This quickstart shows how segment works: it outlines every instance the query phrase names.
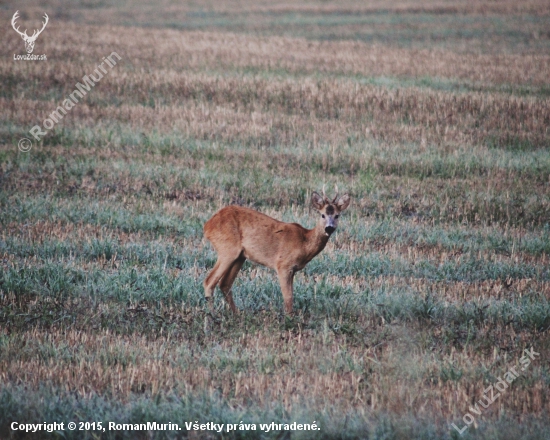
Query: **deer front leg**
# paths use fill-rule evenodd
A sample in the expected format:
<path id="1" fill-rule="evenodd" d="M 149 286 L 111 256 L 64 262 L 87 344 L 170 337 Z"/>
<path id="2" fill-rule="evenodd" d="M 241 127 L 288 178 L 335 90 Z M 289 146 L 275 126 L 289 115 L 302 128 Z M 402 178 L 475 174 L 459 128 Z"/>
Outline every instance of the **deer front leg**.
<path id="1" fill-rule="evenodd" d="M 295 271 L 293 269 L 285 268 L 281 268 L 277 270 L 280 284 L 282 292 L 284 302 L 285 314 L 292 314 L 293 310 L 293 279 Z"/>

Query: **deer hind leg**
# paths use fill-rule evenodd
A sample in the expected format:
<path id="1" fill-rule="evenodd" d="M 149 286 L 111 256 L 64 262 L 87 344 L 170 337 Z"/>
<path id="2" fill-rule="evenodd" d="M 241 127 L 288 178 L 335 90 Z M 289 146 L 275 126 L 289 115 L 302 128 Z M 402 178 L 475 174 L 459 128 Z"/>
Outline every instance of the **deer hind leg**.
<path id="1" fill-rule="evenodd" d="M 245 257 L 241 256 L 236 260 L 235 260 L 230 268 L 225 272 L 220 280 L 219 285 L 220 288 L 223 293 L 225 298 L 231 309 L 234 313 L 238 313 L 238 309 L 236 307 L 234 303 L 232 294 L 231 289 L 234 281 L 246 259 Z"/>
<path id="2" fill-rule="evenodd" d="M 240 252 L 229 256 L 225 255 L 218 255 L 218 259 L 213 269 L 208 275 L 205 280 L 203 284 L 206 298 L 209 299 L 213 296 L 213 292 L 223 276 L 233 265 L 236 260 L 240 257 Z"/>
<path id="3" fill-rule="evenodd" d="M 210 299 L 213 295 L 214 290 L 217 284 L 217 280 L 213 283 L 214 278 L 219 269 L 222 260 L 218 258 L 216 263 L 205 279 L 203 283 L 204 290 L 206 299 Z"/>

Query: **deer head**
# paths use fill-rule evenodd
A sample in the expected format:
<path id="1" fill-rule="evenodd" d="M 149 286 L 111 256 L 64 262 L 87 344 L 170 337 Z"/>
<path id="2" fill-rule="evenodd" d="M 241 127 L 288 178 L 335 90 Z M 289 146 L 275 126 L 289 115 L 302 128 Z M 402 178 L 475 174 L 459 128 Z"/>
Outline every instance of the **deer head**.
<path id="1" fill-rule="evenodd" d="M 19 31 L 19 25 L 16 29 L 16 21 L 19 17 L 19 11 L 16 11 L 11 21 L 13 29 L 21 36 L 25 43 L 25 46 L 27 53 L 31 54 L 34 49 L 35 41 L 40 34 L 46 26 L 49 20 L 48 14 L 44 14 L 45 21 L 43 23 L 43 27 L 39 30 L 34 30 L 33 35 L 29 37 L 26 32 L 26 28 L 24 32 Z"/>
<path id="2" fill-rule="evenodd" d="M 338 225 L 339 217 L 340 213 L 349 207 L 350 199 L 348 193 L 340 197 L 338 193 L 338 189 L 336 186 L 336 195 L 332 201 L 326 196 L 324 185 L 323 187 L 322 196 L 316 192 L 312 192 L 312 206 L 320 212 L 321 216 L 318 222 L 319 226 L 323 229 L 326 235 L 329 236 L 335 231 Z"/>

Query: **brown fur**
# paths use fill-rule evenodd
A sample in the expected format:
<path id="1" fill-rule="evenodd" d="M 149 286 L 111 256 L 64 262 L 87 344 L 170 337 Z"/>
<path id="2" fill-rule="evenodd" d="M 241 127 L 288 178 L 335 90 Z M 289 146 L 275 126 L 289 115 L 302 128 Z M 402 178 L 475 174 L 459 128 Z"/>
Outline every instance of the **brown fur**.
<path id="1" fill-rule="evenodd" d="M 231 287 L 246 258 L 277 271 L 283 296 L 286 313 L 291 313 L 293 308 L 293 278 L 295 273 L 303 268 L 318 254 L 323 250 L 331 234 L 337 226 L 339 213 L 347 208 L 350 200 L 347 194 L 330 202 L 327 198 L 314 192 L 312 196 L 312 204 L 321 213 L 316 227 L 309 230 L 296 223 L 284 223 L 252 209 L 236 206 L 227 206 L 218 211 L 204 226 L 204 235 L 212 244 L 218 255 L 218 260 L 204 282 L 205 295 L 207 299 L 211 298 L 215 288 L 218 284 L 232 310 L 238 312 L 232 298 Z"/>

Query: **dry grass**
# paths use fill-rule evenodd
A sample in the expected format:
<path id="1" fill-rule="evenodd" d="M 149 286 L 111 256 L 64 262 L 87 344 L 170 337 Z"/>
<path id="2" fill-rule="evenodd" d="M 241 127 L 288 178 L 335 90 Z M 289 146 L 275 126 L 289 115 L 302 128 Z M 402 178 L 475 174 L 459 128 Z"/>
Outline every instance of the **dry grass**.
<path id="1" fill-rule="evenodd" d="M 452 51 L 429 48 L 408 50 L 351 41 L 312 41 L 295 38 L 249 36 L 235 33 L 205 32 L 188 32 L 184 34 L 171 30 L 140 30 L 140 39 L 133 38 L 136 29 L 110 26 L 78 26 L 71 23 L 52 24 L 48 28 L 52 38 L 42 41 L 41 50 L 45 53 L 55 53 L 58 60 L 72 60 L 71 64 L 51 65 L 13 63 L 13 60 L 4 60 L 0 65 L 3 71 L 12 75 L 24 75 L 31 78 L 36 75 L 43 79 L 43 75 L 65 77 L 65 75 L 81 78 L 82 64 L 93 66 L 115 46 L 128 63 L 140 62 L 141 69 L 154 68 L 150 73 L 153 82 L 163 78 L 165 74 L 177 75 L 183 68 L 192 70 L 210 68 L 239 68 L 256 69 L 264 74 L 282 69 L 290 73 L 303 74 L 321 73 L 326 74 L 401 77 L 429 77 L 455 80 L 476 85 L 524 85 L 547 86 L 547 78 L 545 74 L 550 65 L 550 54 L 457 54 Z M 1 29 L 2 37 L 7 43 L 6 51 L 19 53 L 21 43 L 12 29 Z M 59 44 L 69 38 L 73 38 L 76 33 L 88 44 L 76 42 L 71 46 Z M 85 47 L 87 55 L 85 59 L 78 55 Z M 113 71 L 111 78 L 122 74 Z"/>
<path id="2" fill-rule="evenodd" d="M 170 390 L 183 394 L 204 392 L 211 393 L 219 392 L 224 399 L 230 399 L 233 405 L 245 405 L 253 400 L 264 407 L 274 400 L 282 401 L 289 410 L 302 403 L 306 395 L 309 405 L 320 408 L 335 405 L 342 411 L 354 408 L 364 412 L 378 411 L 402 414 L 411 411 L 415 415 L 447 419 L 464 410 L 462 402 L 476 396 L 485 385 L 478 366 L 489 359 L 473 351 L 452 352 L 427 359 L 421 349 L 413 348 L 403 357 L 405 347 L 418 344 L 401 325 L 392 325 L 390 338 L 379 349 L 343 346 L 341 337 L 309 331 L 272 335 L 265 333 L 247 335 L 198 351 L 187 345 L 185 340 L 161 336 L 152 340 L 138 336 L 118 336 L 108 331 L 90 332 L 86 330 L 34 330 L 16 335 L 5 347 L 1 363 L 1 380 L 10 383 L 21 383 L 33 388 L 48 383 L 59 389 L 77 393 L 83 397 L 100 394 L 126 400 L 134 393 L 158 394 L 162 390 Z M 490 409 L 495 414 L 505 409 L 522 415 L 548 411 L 550 407 L 543 383 L 533 386 L 517 387 L 507 392 L 506 401 Z M 441 380 L 441 365 L 451 366 L 469 381 Z M 490 359 L 493 368 L 507 367 L 509 357 L 502 358 L 495 351 Z M 169 313 L 190 314 L 190 310 L 170 310 Z M 399 387 L 399 381 L 407 381 L 407 387 Z M 270 324 L 271 318 L 265 317 L 266 325 Z"/>

